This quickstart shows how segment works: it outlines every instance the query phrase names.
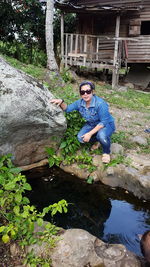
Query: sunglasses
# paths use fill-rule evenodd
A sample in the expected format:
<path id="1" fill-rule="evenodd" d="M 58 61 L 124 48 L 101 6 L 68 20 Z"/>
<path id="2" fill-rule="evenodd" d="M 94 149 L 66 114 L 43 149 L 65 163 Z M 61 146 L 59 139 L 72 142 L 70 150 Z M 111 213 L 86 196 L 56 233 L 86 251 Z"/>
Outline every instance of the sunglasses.
<path id="1" fill-rule="evenodd" d="M 82 90 L 80 91 L 80 95 L 84 95 L 86 93 L 87 94 L 91 94 L 92 90 L 93 89 L 88 89 L 90 90 Z"/>

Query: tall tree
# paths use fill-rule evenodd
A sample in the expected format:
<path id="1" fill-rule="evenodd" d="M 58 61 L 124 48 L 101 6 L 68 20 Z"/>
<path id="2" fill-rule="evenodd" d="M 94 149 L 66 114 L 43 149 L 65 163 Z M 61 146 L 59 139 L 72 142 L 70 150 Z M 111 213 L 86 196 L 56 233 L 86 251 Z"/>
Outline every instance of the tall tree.
<path id="1" fill-rule="evenodd" d="M 54 45 L 53 30 L 53 26 L 54 8 L 54 0 L 47 0 L 46 17 L 46 22 L 45 26 L 46 34 L 46 43 L 47 61 L 47 68 L 52 71 L 57 71 L 58 69 L 58 65 L 57 65 L 54 53 Z"/>

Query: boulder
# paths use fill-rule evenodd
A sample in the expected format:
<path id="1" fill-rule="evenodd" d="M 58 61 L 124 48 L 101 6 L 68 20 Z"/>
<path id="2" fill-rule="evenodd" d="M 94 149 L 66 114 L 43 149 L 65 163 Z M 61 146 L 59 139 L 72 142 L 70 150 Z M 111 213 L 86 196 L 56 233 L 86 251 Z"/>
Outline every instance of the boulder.
<path id="1" fill-rule="evenodd" d="M 57 136 L 57 144 L 66 128 L 66 121 L 64 116 L 62 110 L 49 102 L 53 97 L 49 90 L 32 77 L 18 70 L 11 66 L 0 56 L 0 103 L 1 101 L 0 110 L 0 155 L 11 153 L 13 156 L 13 160 L 14 164 L 19 166 L 31 164 L 41 160 L 46 157 L 45 147 L 56 145 L 52 138 Z"/>
<path id="2" fill-rule="evenodd" d="M 135 136 L 131 138 L 131 141 L 140 145 L 147 145 L 147 139 L 143 137 L 139 136 Z"/>
<path id="3" fill-rule="evenodd" d="M 123 155 L 124 151 L 124 149 L 120 144 L 116 143 L 112 143 L 111 146 L 111 153 L 114 154 L 119 154 Z"/>
<path id="4" fill-rule="evenodd" d="M 44 243 L 40 245 L 36 244 L 30 246 L 26 248 L 26 252 L 31 252 L 32 248 L 36 256 L 41 256 L 45 258 L 51 258 L 53 267 L 59 267 L 57 266 L 66 267 L 82 267 L 86 266 L 97 267 L 95 266 L 107 267 L 111 266 L 112 267 L 139 267 L 141 266 L 140 262 L 135 255 L 127 250 L 124 245 L 118 244 L 107 244 L 102 241 L 84 230 L 80 229 L 68 229 L 61 235 L 59 240 L 56 245 L 53 249 L 48 249 L 48 244 L 44 244 Z"/>

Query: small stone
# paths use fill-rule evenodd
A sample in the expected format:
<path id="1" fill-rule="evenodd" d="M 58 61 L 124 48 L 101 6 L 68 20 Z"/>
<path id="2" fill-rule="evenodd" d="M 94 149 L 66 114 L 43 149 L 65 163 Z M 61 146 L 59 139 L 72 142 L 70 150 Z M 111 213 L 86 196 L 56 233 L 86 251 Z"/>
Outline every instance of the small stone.
<path id="1" fill-rule="evenodd" d="M 111 146 L 111 153 L 114 154 L 121 154 L 121 156 L 124 152 L 124 149 L 120 144 L 116 143 L 112 143 Z"/>
<path id="2" fill-rule="evenodd" d="M 147 139 L 143 137 L 139 136 L 133 136 L 135 137 L 131 138 L 131 141 L 136 143 L 140 145 L 147 145 Z"/>

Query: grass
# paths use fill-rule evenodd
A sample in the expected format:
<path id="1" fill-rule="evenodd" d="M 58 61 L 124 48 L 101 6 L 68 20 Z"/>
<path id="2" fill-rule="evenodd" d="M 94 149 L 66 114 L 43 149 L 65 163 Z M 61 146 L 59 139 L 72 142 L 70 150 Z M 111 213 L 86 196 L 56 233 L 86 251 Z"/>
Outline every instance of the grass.
<path id="1" fill-rule="evenodd" d="M 45 73 L 46 69 L 40 66 L 37 66 L 29 64 L 25 64 L 21 62 L 14 58 L 6 56 L 3 56 L 7 61 L 8 62 L 14 67 L 25 72 L 26 73 L 40 80 L 43 80 Z"/>
<path id="2" fill-rule="evenodd" d="M 111 104 L 112 104 L 120 108 L 126 108 L 140 111 L 144 112 L 150 110 L 150 99 L 149 95 L 139 92 L 137 93 L 136 91 L 129 89 L 125 92 L 121 92 L 112 90 L 111 86 L 108 84 L 101 86 L 97 84 L 96 87 L 96 94 L 102 97 Z M 40 80 L 40 81 L 44 81 L 44 78 L 46 69 L 42 67 L 29 64 L 28 65 L 21 62 L 13 58 L 6 56 L 5 57 L 5 58 L 9 63 L 15 67 L 36 78 Z M 62 95 L 66 102 L 66 103 L 70 103 L 75 100 L 79 98 L 78 89 L 75 85 L 73 85 L 68 81 L 62 89 L 62 87 L 58 87 L 53 90 L 52 88 L 51 91 L 56 97 L 61 97 L 62 99 Z M 150 117 L 149 115 L 148 120 Z"/>
<path id="3" fill-rule="evenodd" d="M 139 145 L 140 149 L 140 151 L 138 153 L 150 154 L 150 138 L 147 138 L 147 145 Z"/>
<path id="4" fill-rule="evenodd" d="M 142 110 L 143 112 L 147 110 L 147 109 L 150 110 L 150 98 L 147 94 L 140 92 L 137 93 L 136 91 L 129 89 L 125 92 L 114 91 L 110 88 L 112 87 L 107 86 L 103 85 L 105 86 L 97 86 L 97 95 L 101 95 L 106 101 L 115 105 L 120 108 L 127 108 L 135 110 Z"/>

